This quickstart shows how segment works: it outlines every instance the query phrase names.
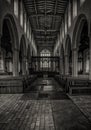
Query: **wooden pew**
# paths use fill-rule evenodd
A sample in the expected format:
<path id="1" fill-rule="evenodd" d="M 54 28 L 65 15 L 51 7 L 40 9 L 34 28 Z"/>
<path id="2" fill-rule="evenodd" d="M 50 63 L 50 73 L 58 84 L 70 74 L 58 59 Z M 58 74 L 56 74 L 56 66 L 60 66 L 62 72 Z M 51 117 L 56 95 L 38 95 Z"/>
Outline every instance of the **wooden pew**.
<path id="1" fill-rule="evenodd" d="M 91 81 L 89 79 L 81 78 L 76 77 L 78 78 L 71 77 L 73 78 L 68 79 L 70 78 L 67 79 L 67 91 L 70 95 L 79 94 L 89 94 L 90 93 L 91 95 Z"/>
<path id="2" fill-rule="evenodd" d="M 8 76 L 6 77 L 0 77 L 0 94 L 7 93 L 7 94 L 10 93 L 22 93 L 23 91 L 23 77 L 13 77 L 9 76 L 11 77 Z"/>
<path id="3" fill-rule="evenodd" d="M 60 84 L 64 91 L 66 92 L 67 81 L 67 77 L 62 75 L 57 75 L 54 77 L 56 81 Z"/>
<path id="4" fill-rule="evenodd" d="M 31 75 L 26 77 L 25 76 L 24 83 L 24 92 L 28 92 L 28 89 L 31 89 L 31 85 L 37 78 L 37 76 L 35 75 Z"/>
<path id="5" fill-rule="evenodd" d="M 57 75 L 56 77 L 55 75 L 55 78 L 59 83 L 65 92 L 71 94 L 69 95 L 80 94 L 89 94 L 90 93 L 91 95 L 91 82 L 88 78 L 87 76 L 86 79 L 84 75 L 84 77 L 82 76 L 78 77 L 74 77 L 68 76 Z"/>

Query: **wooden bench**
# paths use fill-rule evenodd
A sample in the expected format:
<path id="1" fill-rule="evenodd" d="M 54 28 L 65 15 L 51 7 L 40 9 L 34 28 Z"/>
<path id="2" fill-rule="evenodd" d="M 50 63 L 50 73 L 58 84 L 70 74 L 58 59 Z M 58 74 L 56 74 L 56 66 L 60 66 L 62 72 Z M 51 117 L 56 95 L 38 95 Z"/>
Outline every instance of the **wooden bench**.
<path id="1" fill-rule="evenodd" d="M 69 80 L 68 78 L 67 85 L 69 86 L 67 86 L 69 94 L 71 95 L 78 94 L 87 94 L 91 93 L 91 84 L 89 80 L 87 79 L 76 79 L 73 78 Z"/>
<path id="2" fill-rule="evenodd" d="M 68 76 L 58 75 L 56 77 L 55 75 L 55 80 L 59 83 L 65 92 L 68 90 L 66 90 L 67 88 L 67 80 Z"/>
<path id="3" fill-rule="evenodd" d="M 0 94 L 7 93 L 7 94 L 10 93 L 22 93 L 23 91 L 23 78 L 21 77 L 4 77 L 6 78 L 2 77 L 4 78 L 0 78 Z"/>
<path id="4" fill-rule="evenodd" d="M 83 76 L 77 77 L 66 76 L 60 75 L 56 75 L 55 78 L 59 83 L 65 92 L 71 94 L 69 95 L 80 94 L 89 94 L 90 93 L 91 95 L 91 82 L 88 78 L 87 76 L 85 79 L 85 75 L 83 78 Z"/>
<path id="5" fill-rule="evenodd" d="M 36 80 L 37 76 L 33 75 L 29 75 L 31 76 L 27 76 L 24 80 L 23 83 L 24 81 L 24 92 L 28 92 L 26 91 L 31 88 L 31 84 Z"/>

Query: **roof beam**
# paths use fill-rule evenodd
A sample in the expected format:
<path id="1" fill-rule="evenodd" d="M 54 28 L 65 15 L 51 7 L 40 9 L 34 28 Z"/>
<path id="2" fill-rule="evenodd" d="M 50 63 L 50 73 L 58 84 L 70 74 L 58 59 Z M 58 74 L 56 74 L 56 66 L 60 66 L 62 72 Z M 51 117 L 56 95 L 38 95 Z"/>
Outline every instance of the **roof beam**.
<path id="1" fill-rule="evenodd" d="M 58 0 L 56 0 L 54 12 L 54 16 L 56 15 L 57 7 Z M 53 19 L 53 28 L 55 24 L 55 17 Z"/>
<path id="2" fill-rule="evenodd" d="M 38 13 L 37 12 L 36 0 L 34 0 L 34 4 L 36 15 L 37 16 Z M 38 17 L 36 17 L 38 28 L 39 28 Z"/>
<path id="3" fill-rule="evenodd" d="M 41 32 L 45 32 L 45 30 L 39 29 L 35 29 L 32 31 Z M 46 32 L 58 32 L 58 30 L 46 30 Z"/>
<path id="4" fill-rule="evenodd" d="M 38 43 L 37 44 L 37 45 L 41 46 L 45 45 L 43 46 L 54 46 L 54 43 L 46 42 L 48 43 L 42 42 Z"/>
<path id="5" fill-rule="evenodd" d="M 37 42 L 37 43 L 40 42 L 44 43 L 46 41 L 41 41 L 41 40 L 40 38 Z M 53 43 L 54 42 L 53 38 L 51 41 L 47 40 L 48 41 Z M 55 38 L 54 37 L 54 39 L 55 39 Z"/>
<path id="6" fill-rule="evenodd" d="M 46 38 L 46 41 L 52 41 L 52 42 L 57 38 Z M 44 42 L 44 38 L 40 39 L 42 38 L 36 38 L 36 40 L 38 40 L 42 42 Z"/>
<path id="7" fill-rule="evenodd" d="M 34 14 L 32 15 L 28 16 L 30 17 L 45 17 L 45 15 L 45 14 Z M 64 14 L 62 12 L 60 15 L 48 14 L 46 16 L 49 17 L 62 17 L 60 16 Z"/>
<path id="8" fill-rule="evenodd" d="M 49 47 L 54 46 L 53 44 L 45 43 L 41 44 L 37 44 L 37 46 L 41 47 L 39 46 L 45 46 Z"/>
<path id="9" fill-rule="evenodd" d="M 47 39 L 51 39 L 57 37 L 55 36 L 46 36 L 46 40 Z M 36 38 L 41 38 L 42 40 L 45 36 L 36 36 Z"/>
<path id="10" fill-rule="evenodd" d="M 45 1 L 45 29 L 46 27 L 46 18 L 47 8 L 47 4 L 46 0 Z M 45 40 L 46 38 L 46 29 L 45 31 Z"/>

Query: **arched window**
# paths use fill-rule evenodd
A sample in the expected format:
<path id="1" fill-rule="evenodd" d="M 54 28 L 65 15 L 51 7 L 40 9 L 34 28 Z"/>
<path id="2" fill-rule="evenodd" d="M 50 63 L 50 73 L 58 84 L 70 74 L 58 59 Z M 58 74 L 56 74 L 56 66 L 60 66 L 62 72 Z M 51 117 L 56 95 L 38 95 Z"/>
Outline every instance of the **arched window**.
<path id="1" fill-rule="evenodd" d="M 77 0 L 74 0 L 73 3 L 73 17 L 74 19 L 77 15 Z"/>
<path id="2" fill-rule="evenodd" d="M 70 0 L 68 7 L 68 27 L 72 26 L 71 25 L 71 16 L 72 6 L 71 8 L 72 5 Z"/>
<path id="3" fill-rule="evenodd" d="M 18 0 L 14 0 L 14 13 L 17 18 L 18 18 Z"/>
<path id="4" fill-rule="evenodd" d="M 51 56 L 51 55 L 50 51 L 46 49 L 42 50 L 40 53 L 41 59 L 40 64 L 40 68 L 45 69 L 52 67 L 51 66 L 51 62 L 49 58 L 47 58 Z"/>
<path id="5" fill-rule="evenodd" d="M 63 27 L 65 27 L 63 22 L 62 25 L 62 39 L 64 39 L 65 33 L 65 28 Z"/>
<path id="6" fill-rule="evenodd" d="M 24 10 L 24 31 L 26 34 L 27 26 L 27 16 Z"/>
<path id="7" fill-rule="evenodd" d="M 51 54 L 49 50 L 45 49 L 41 51 L 40 56 L 47 56 L 45 57 L 51 56 Z"/>
<path id="8" fill-rule="evenodd" d="M 66 10 L 65 17 L 65 35 L 67 32 L 68 26 L 67 21 L 68 17 L 67 14 L 68 10 Z"/>
<path id="9" fill-rule="evenodd" d="M 27 17 L 27 37 L 29 40 L 29 19 Z"/>
<path id="10" fill-rule="evenodd" d="M 80 6 L 86 1 L 84 0 L 80 0 Z"/>
<path id="11" fill-rule="evenodd" d="M 23 28 L 23 4 L 21 0 L 20 3 L 20 24 Z"/>
<path id="12" fill-rule="evenodd" d="M 11 0 L 7 0 L 7 2 L 11 3 Z"/>

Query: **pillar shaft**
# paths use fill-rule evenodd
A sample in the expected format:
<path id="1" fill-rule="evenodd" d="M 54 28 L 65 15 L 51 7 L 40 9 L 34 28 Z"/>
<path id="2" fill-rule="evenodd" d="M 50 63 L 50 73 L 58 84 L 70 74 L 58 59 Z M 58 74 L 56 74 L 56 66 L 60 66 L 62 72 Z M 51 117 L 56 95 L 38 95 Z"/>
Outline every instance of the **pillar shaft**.
<path id="1" fill-rule="evenodd" d="M 22 62 L 22 74 L 25 75 L 26 75 L 26 62 L 27 60 L 26 56 L 24 56 Z"/>
<path id="2" fill-rule="evenodd" d="M 69 73 L 69 64 L 68 59 L 68 55 L 65 55 L 65 75 L 68 75 Z"/>
<path id="3" fill-rule="evenodd" d="M 14 48 L 13 55 L 13 76 L 18 76 L 19 74 L 19 50 L 15 49 Z"/>
<path id="4" fill-rule="evenodd" d="M 78 75 L 78 62 L 77 64 L 78 60 L 78 56 L 77 49 L 74 49 L 73 51 L 72 64 L 72 75 L 75 77 L 79 76 Z"/>
<path id="5" fill-rule="evenodd" d="M 60 74 L 63 74 L 63 67 L 62 63 L 63 63 L 62 57 L 60 57 Z"/>
<path id="6" fill-rule="evenodd" d="M 90 33 L 89 43 L 90 47 L 89 52 L 90 50 L 89 55 L 89 78 L 91 81 L 91 35 Z"/>
<path id="7" fill-rule="evenodd" d="M 4 73 L 5 71 L 4 56 L 4 53 L 2 48 L 1 47 L 1 39 L 2 35 L 0 33 L 0 73 Z"/>

